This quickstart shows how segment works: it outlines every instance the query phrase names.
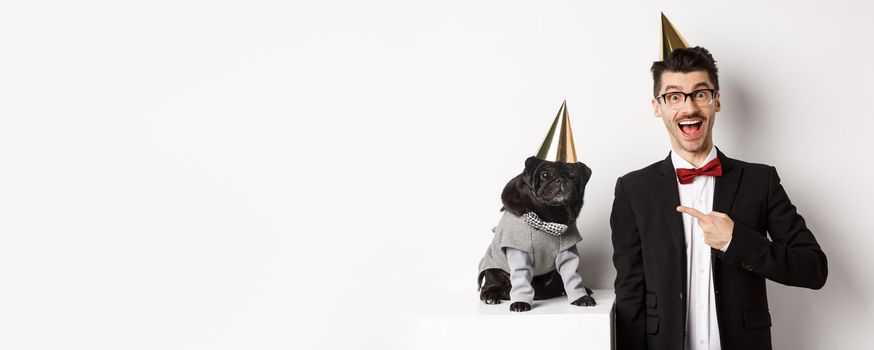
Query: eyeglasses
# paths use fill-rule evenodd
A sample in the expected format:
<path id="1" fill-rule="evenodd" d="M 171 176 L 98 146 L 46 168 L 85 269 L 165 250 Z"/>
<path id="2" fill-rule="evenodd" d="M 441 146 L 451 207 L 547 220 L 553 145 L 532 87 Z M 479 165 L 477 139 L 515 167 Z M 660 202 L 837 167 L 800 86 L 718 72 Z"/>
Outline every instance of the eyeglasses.
<path id="1" fill-rule="evenodd" d="M 663 103 L 672 109 L 679 109 L 685 102 L 687 98 L 691 97 L 694 104 L 700 107 L 704 107 L 710 105 L 717 90 L 713 89 L 699 89 L 690 93 L 676 92 L 668 92 L 656 97 L 657 100 L 661 99 Z"/>

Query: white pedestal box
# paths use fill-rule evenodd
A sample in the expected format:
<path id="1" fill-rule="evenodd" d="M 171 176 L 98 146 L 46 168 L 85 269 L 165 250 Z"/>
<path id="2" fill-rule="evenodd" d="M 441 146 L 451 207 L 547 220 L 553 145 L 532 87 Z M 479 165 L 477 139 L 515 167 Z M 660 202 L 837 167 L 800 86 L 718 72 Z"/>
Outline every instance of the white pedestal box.
<path id="1" fill-rule="evenodd" d="M 535 301 L 530 312 L 509 312 L 510 303 L 506 301 L 496 305 L 487 305 L 481 302 L 476 291 L 465 294 L 448 295 L 439 299 L 441 305 L 420 312 L 417 321 L 416 345 L 418 350 L 460 350 L 464 349 L 483 350 L 508 350 L 512 349 L 529 350 L 555 349 L 566 350 L 578 349 L 593 350 L 611 350 L 611 311 L 615 296 L 612 289 L 594 290 L 593 296 L 598 304 L 592 307 L 582 307 L 571 305 L 564 296 L 543 301 Z"/>

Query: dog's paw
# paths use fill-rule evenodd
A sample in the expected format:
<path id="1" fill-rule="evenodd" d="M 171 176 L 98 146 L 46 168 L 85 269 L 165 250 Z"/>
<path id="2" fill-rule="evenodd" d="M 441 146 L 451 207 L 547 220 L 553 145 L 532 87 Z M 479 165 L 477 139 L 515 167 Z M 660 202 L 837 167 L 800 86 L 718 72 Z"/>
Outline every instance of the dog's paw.
<path id="1" fill-rule="evenodd" d="M 571 303 L 572 305 L 581 306 L 594 306 L 597 304 L 596 303 L 595 299 L 588 295 L 586 295 L 579 298 Z"/>
<path id="2" fill-rule="evenodd" d="M 480 299 L 486 304 L 492 305 L 493 304 L 500 304 L 501 302 L 500 295 L 501 294 L 496 291 L 491 291 L 483 290 L 480 294 Z"/>
<path id="3" fill-rule="evenodd" d="M 527 303 L 523 302 L 515 302 L 510 305 L 510 311 L 517 312 L 523 312 L 530 311 L 531 309 L 531 305 Z"/>

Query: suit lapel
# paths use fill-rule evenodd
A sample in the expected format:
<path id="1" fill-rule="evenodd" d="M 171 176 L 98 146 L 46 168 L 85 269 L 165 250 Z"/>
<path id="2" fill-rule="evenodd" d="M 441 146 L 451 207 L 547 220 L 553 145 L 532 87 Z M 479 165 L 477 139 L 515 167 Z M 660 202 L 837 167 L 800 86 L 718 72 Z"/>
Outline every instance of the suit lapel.
<path id="1" fill-rule="evenodd" d="M 738 186 L 740 182 L 743 169 L 739 167 L 734 167 L 733 160 L 729 159 L 717 148 L 717 155 L 720 160 L 723 170 L 723 175 L 716 178 L 713 203 L 713 210 L 722 213 L 728 214 L 732 207 L 736 194 Z"/>
<path id="2" fill-rule="evenodd" d="M 658 168 L 658 171 L 661 176 L 657 177 L 654 191 L 656 192 L 660 207 L 667 223 L 676 248 L 678 253 L 685 256 L 685 235 L 683 225 L 682 214 L 676 210 L 680 203 L 678 185 L 677 179 L 670 153 Z M 684 266 L 686 259 L 682 259 Z"/>
<path id="3" fill-rule="evenodd" d="M 654 192 L 670 232 L 669 233 L 673 240 L 675 252 L 679 258 L 676 262 L 680 265 L 676 272 L 682 284 L 680 285 L 681 295 L 683 299 L 688 285 L 686 272 L 688 268 L 685 244 L 685 232 L 683 228 L 683 224 L 682 213 L 675 210 L 680 204 L 678 182 L 675 170 L 669 152 L 668 156 L 657 169 L 659 176 L 655 176 Z M 683 301 L 683 319 L 686 319 L 686 308 L 687 304 Z"/>
<path id="4" fill-rule="evenodd" d="M 743 172 L 743 168 L 734 166 L 732 159 L 728 158 L 717 148 L 717 156 L 720 160 L 723 170 L 723 175 L 716 178 L 713 203 L 713 211 L 729 214 L 733 204 L 741 178 Z M 719 249 L 711 248 L 711 265 L 715 274 L 719 275 L 719 269 L 718 258 L 723 254 Z M 715 285 L 718 291 L 719 287 Z M 715 283 L 718 279 L 714 279 Z"/>

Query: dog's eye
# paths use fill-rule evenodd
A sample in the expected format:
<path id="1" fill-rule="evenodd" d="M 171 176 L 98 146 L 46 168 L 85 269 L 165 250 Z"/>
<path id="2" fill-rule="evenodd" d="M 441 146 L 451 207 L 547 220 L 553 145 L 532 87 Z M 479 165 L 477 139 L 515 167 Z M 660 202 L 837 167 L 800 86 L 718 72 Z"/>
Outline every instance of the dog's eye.
<path id="1" fill-rule="evenodd" d="M 551 174 L 547 172 L 543 172 L 542 174 L 541 172 L 541 179 L 548 179 L 551 175 Z"/>

